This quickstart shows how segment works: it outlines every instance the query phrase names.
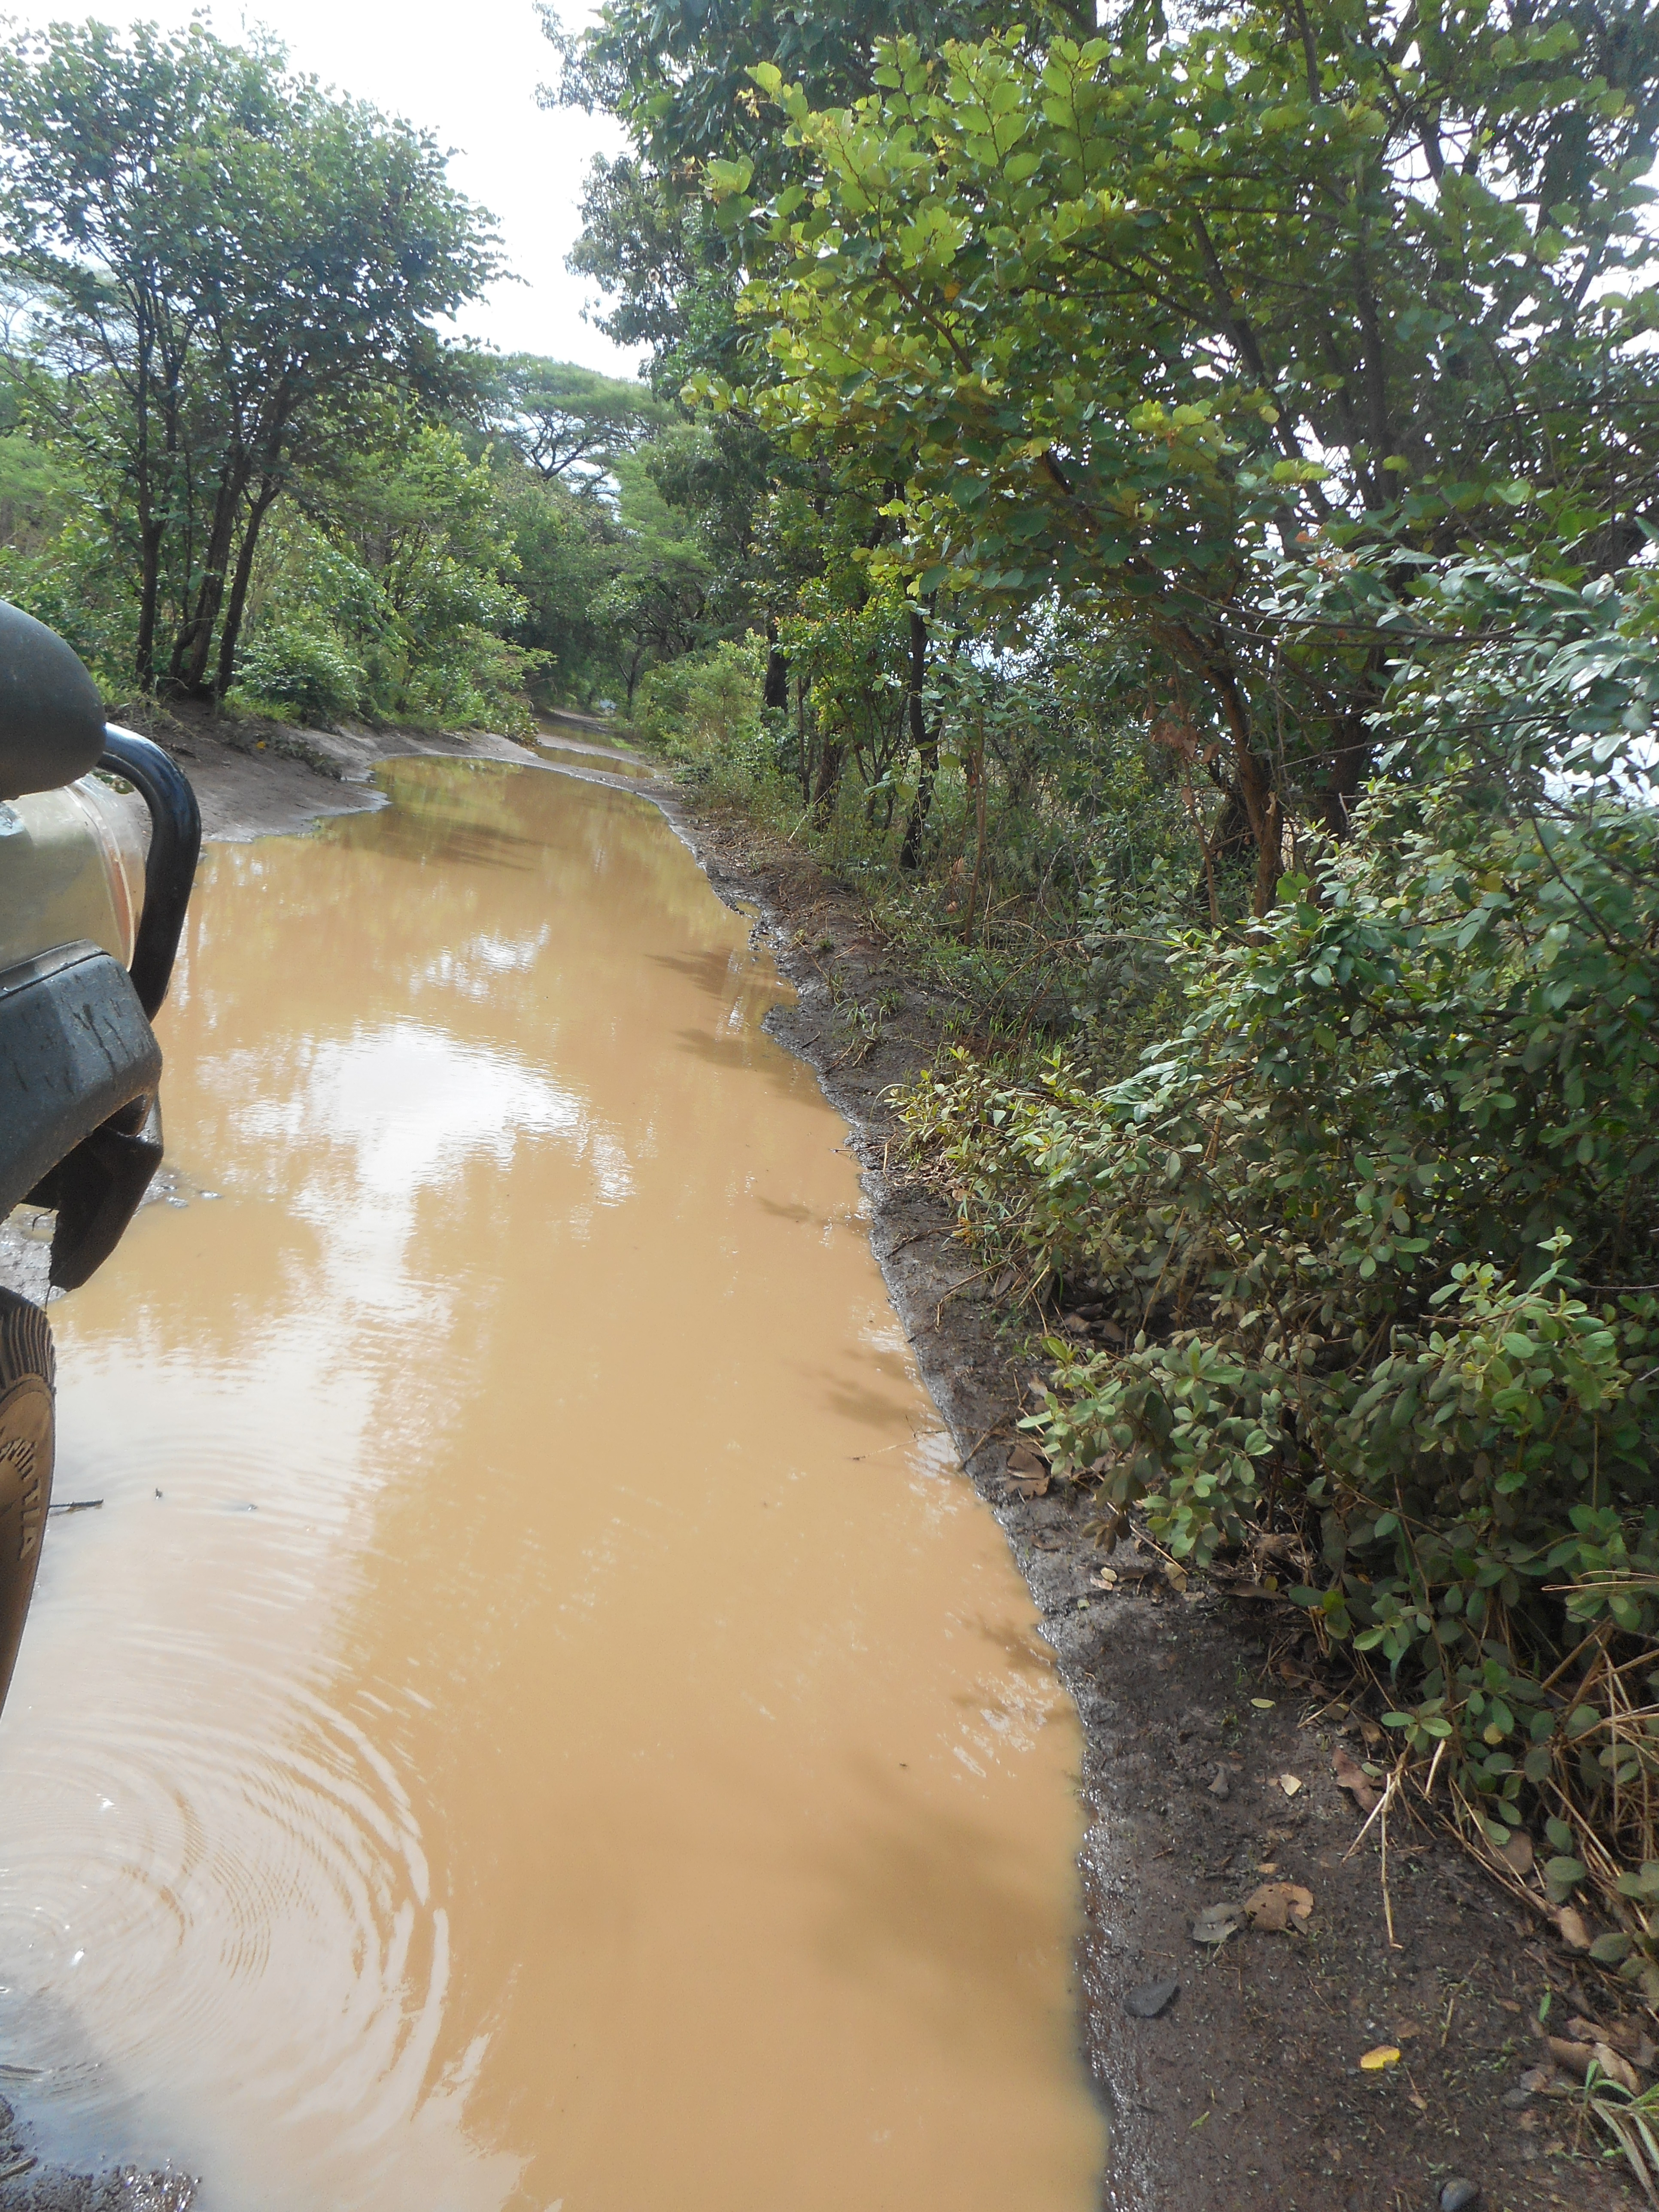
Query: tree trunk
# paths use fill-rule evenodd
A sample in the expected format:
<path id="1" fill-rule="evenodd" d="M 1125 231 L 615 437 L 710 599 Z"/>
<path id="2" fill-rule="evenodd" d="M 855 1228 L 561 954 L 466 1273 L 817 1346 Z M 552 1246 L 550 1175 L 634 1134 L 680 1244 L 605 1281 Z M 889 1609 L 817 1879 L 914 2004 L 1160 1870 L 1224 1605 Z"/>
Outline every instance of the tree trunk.
<path id="1" fill-rule="evenodd" d="M 277 495 L 278 487 L 268 477 L 263 479 L 246 525 L 221 631 L 215 690 L 216 698 L 222 699 L 233 682 L 236 652 L 251 577 L 258 535 L 264 514 Z"/>
<path id="2" fill-rule="evenodd" d="M 928 729 L 923 696 L 927 656 L 927 627 L 921 611 L 913 607 L 909 614 L 909 680 L 908 706 L 911 740 L 919 758 L 918 786 L 911 805 L 899 857 L 901 869 L 915 871 L 921 865 L 923 838 L 931 809 L 939 765 L 939 733 L 937 725 Z"/>
<path id="3" fill-rule="evenodd" d="M 768 619 L 768 651 L 763 693 L 763 708 L 769 710 L 787 710 L 788 704 L 788 679 L 787 663 L 778 645 L 775 619 Z"/>
<path id="4" fill-rule="evenodd" d="M 805 676 L 797 677 L 795 687 L 796 704 L 797 774 L 804 807 L 811 807 L 812 797 L 811 757 L 807 729 L 807 705 L 808 686 Z"/>
<path id="5" fill-rule="evenodd" d="M 161 550 L 165 526 L 141 514 L 140 540 L 141 583 L 137 632 L 135 650 L 135 674 L 141 687 L 146 693 L 153 690 L 155 678 L 155 647 L 158 609 Z"/>
<path id="6" fill-rule="evenodd" d="M 833 735 L 826 734 L 819 757 L 817 784 L 812 801 L 813 811 L 820 820 L 827 820 L 833 811 L 846 750 L 845 735 L 837 733 Z"/>
<path id="7" fill-rule="evenodd" d="M 1283 861 L 1284 815 L 1269 764 L 1255 751 L 1248 708 L 1231 665 L 1183 625 L 1175 634 L 1192 665 L 1203 675 L 1217 694 L 1232 741 L 1232 763 L 1237 790 L 1244 809 L 1256 849 L 1256 878 L 1253 906 L 1256 917 L 1265 917 L 1275 903 Z"/>
<path id="8" fill-rule="evenodd" d="M 975 802 L 975 848 L 963 934 L 964 945 L 971 945 L 983 872 L 987 844 L 987 802 L 983 720 L 978 726 L 975 747 L 969 764 L 969 781 Z"/>
<path id="9" fill-rule="evenodd" d="M 173 656 L 173 674 L 191 696 L 202 695 L 216 623 L 224 596 L 225 577 L 234 538 L 236 517 L 247 482 L 246 463 L 239 459 L 228 462 L 216 495 L 212 523 L 193 615 L 182 632 Z"/>

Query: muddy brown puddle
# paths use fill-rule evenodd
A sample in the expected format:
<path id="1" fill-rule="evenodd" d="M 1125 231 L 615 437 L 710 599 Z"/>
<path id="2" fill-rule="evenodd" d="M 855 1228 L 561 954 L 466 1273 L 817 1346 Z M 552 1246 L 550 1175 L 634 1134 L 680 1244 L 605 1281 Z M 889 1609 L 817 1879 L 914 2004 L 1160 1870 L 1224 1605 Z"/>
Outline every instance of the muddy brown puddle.
<path id="1" fill-rule="evenodd" d="M 102 1498 L 102 1510 L 56 1517 L 0 1744 L 0 2062 L 44 2155 L 173 2160 L 203 2177 L 206 2212 L 1088 2212 L 1104 2142 L 1074 2045 L 1078 1732 L 1000 1532 L 961 1476 L 870 1255 L 855 1165 L 813 1076 L 758 1028 L 783 986 L 656 810 L 632 795 L 540 770 L 422 760 L 389 771 L 390 807 L 299 837 L 210 850 L 164 1030 L 169 1155 L 186 1203 L 152 1205 L 95 1283 L 53 1308 L 61 1365 L 59 1500 Z"/>

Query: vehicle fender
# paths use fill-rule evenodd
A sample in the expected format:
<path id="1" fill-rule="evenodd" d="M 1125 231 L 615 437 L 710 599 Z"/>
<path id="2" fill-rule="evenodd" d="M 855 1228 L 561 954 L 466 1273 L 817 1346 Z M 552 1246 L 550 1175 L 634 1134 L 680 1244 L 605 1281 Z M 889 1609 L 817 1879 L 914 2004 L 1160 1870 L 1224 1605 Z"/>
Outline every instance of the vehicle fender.
<path id="1" fill-rule="evenodd" d="M 96 1130 L 139 1102 L 153 1099 L 161 1074 L 161 1054 L 130 977 L 116 960 L 100 948 L 84 942 L 52 949 L 0 974 L 0 1212 L 22 1202 L 52 1170 Z"/>

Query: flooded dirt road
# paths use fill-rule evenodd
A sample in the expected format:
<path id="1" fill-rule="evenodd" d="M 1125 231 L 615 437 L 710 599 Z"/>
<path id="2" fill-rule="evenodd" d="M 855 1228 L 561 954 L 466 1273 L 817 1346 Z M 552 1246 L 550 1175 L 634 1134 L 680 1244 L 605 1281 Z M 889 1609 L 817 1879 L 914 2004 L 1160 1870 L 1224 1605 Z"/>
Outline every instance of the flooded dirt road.
<path id="1" fill-rule="evenodd" d="M 103 1498 L 102 1510 L 57 1516 L 0 1742 L 0 2056 L 42 2070 L 7 2082 L 46 2156 L 171 2159 L 202 2174 L 208 2212 L 1089 2212 L 1105 2144 L 1078 2057 L 1073 1990 L 1079 1736 L 999 1529 L 968 1487 L 912 1366 L 866 1240 L 855 1168 L 813 1076 L 758 1030 L 780 984 L 659 814 L 637 797 L 540 770 L 424 761 L 394 766 L 387 811 L 210 855 L 165 1032 L 170 1154 L 186 1204 L 151 1206 L 94 1285 L 54 1309 L 62 1376 L 58 1498 Z"/>

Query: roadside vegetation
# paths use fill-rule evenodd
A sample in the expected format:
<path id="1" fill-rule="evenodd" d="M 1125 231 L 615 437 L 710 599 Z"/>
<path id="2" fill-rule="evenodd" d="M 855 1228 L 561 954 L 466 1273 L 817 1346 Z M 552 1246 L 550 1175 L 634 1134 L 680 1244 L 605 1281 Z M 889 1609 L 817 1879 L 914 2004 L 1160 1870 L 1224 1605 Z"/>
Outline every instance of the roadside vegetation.
<path id="1" fill-rule="evenodd" d="M 917 1168 L 951 1193 L 969 1243 L 1022 1292 L 1053 1370 L 1032 1428 L 1055 1466 L 1098 1490 L 1103 1528 L 1133 1508 L 1176 1559 L 1204 1566 L 1271 1537 L 1289 1597 L 1377 1686 L 1397 1753 L 1564 1928 L 1659 2005 L 1659 859 L 1652 722 L 1659 689 L 1659 383 L 1651 187 L 1659 123 L 1659 27 L 1638 4 L 1224 0 L 1195 9 L 954 7 L 610 3 L 578 33 L 550 10 L 548 99 L 619 116 L 630 150 L 592 170 L 574 262 L 608 295 L 607 331 L 647 362 L 638 385 L 441 337 L 497 267 L 489 220 L 454 192 L 430 139 L 291 74 L 276 47 L 63 27 L 0 46 L 0 184 L 9 308 L 0 366 L 0 588 L 67 634 L 110 688 L 289 715 L 527 727 L 530 702 L 615 707 L 702 798 L 769 823 L 835 870 L 957 1010 L 951 1048 L 901 1103 Z"/>

